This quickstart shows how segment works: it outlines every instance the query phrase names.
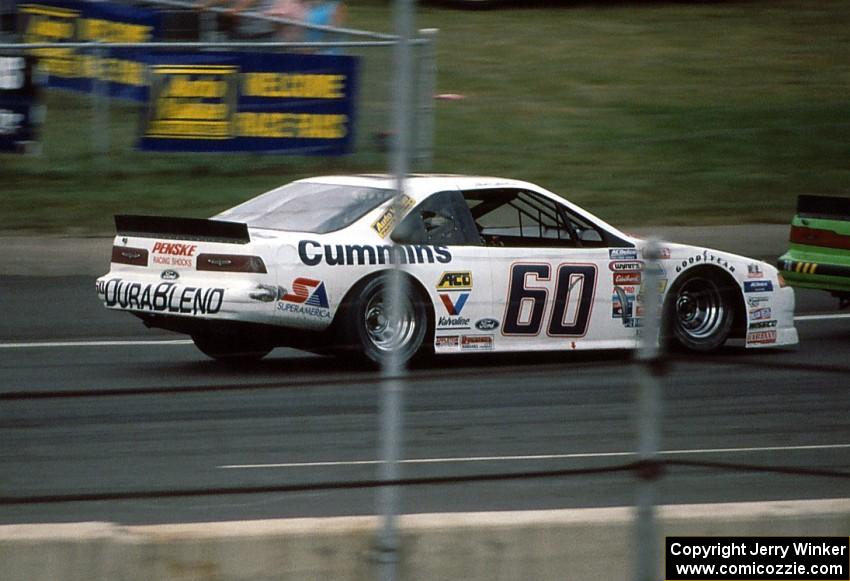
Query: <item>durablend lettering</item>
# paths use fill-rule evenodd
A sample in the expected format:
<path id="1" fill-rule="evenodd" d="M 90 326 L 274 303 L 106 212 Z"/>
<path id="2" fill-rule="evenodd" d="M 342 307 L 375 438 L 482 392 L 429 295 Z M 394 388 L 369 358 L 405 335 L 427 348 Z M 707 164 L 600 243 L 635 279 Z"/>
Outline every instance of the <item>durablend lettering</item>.
<path id="1" fill-rule="evenodd" d="M 102 290 L 106 306 L 146 311 L 196 315 L 217 314 L 221 309 L 224 297 L 224 288 L 200 288 L 188 286 L 182 287 L 172 282 L 163 282 L 156 284 L 146 284 L 123 281 L 122 279 L 110 279 L 97 290 Z"/>
<path id="2" fill-rule="evenodd" d="M 413 245 L 344 245 L 340 244 L 330 245 L 311 240 L 301 240 L 298 246 L 299 259 L 307 266 L 315 266 L 324 263 L 330 266 L 352 266 L 398 264 L 413 264 L 436 263 L 446 264 L 452 262 L 452 256 L 447 247 L 441 246 Z"/>

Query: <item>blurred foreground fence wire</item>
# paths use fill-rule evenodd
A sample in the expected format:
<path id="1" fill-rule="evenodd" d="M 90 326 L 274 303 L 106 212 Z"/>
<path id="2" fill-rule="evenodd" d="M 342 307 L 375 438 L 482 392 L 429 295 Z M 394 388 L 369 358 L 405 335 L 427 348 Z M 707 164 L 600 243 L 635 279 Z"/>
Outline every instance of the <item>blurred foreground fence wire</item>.
<path id="1" fill-rule="evenodd" d="M 850 472 L 817 468 L 793 467 L 719 461 L 660 458 L 651 461 L 641 460 L 635 452 L 633 461 L 586 468 L 497 473 L 453 475 L 415 478 L 321 481 L 279 485 L 196 488 L 126 491 L 108 491 L 93 493 L 38 495 L 26 496 L 0 496 L 0 506 L 48 504 L 212 496 L 310 492 L 335 490 L 376 489 L 387 486 L 412 487 L 523 480 L 586 477 L 616 473 L 632 473 L 641 480 L 656 480 L 662 478 L 667 471 L 679 468 L 734 472 L 765 473 L 786 476 L 850 480 Z M 153 395 L 291 389 L 294 384 L 286 382 L 270 382 L 245 385 L 232 384 L 170 387 L 147 387 L 120 389 L 13 391 L 0 392 L 0 401 L 34 401 L 51 399 L 116 397 L 133 397 Z M 712 365 L 756 365 L 781 369 L 819 372 L 829 374 L 849 374 L 850 367 L 762 361 L 754 363 L 732 357 L 716 357 L 700 362 Z M 363 382 L 363 377 L 350 379 L 334 378 L 302 382 L 297 384 L 318 387 Z M 419 379 L 433 379 L 442 373 L 409 374 L 405 380 L 415 383 Z M 571 364 L 587 368 L 611 364 L 611 360 Z M 630 366 L 634 364 L 631 360 L 622 360 L 622 366 Z M 546 373 L 552 369 L 537 369 L 528 372 Z M 670 362 L 685 362 L 685 358 L 674 358 Z M 470 370 L 469 375 L 478 374 L 479 370 Z M 462 372 L 452 371 L 453 378 Z"/>
<path id="2" fill-rule="evenodd" d="M 374 489 L 389 486 L 411 487 L 519 480 L 544 479 L 589 476 L 622 472 L 631 472 L 642 479 L 657 479 L 663 476 L 667 468 L 676 467 L 703 468 L 739 472 L 756 472 L 810 477 L 850 479 L 850 472 L 810 468 L 793 468 L 780 466 L 725 462 L 681 460 L 661 460 L 649 462 L 639 461 L 589 468 L 552 470 L 395 479 L 390 481 L 382 480 L 365 480 L 331 481 L 282 485 L 157 490 L 23 496 L 0 496 L 0 506 L 36 504 L 45 504 L 152 499 L 281 493 L 313 492 L 333 490 Z"/>

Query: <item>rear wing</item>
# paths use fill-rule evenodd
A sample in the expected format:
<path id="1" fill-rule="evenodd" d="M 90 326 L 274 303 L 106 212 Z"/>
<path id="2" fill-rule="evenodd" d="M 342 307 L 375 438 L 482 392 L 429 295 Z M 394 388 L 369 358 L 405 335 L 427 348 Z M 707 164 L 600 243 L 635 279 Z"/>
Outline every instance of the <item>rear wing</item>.
<path id="1" fill-rule="evenodd" d="M 850 198 L 842 197 L 819 196 L 813 195 L 799 195 L 797 205 L 797 215 L 801 217 L 820 219 L 843 220 L 850 221 Z"/>
<path id="2" fill-rule="evenodd" d="M 205 219 L 132 215 L 114 215 L 117 235 L 150 238 L 162 238 L 186 240 L 246 244 L 250 242 L 250 237 L 247 225 L 242 223 Z"/>

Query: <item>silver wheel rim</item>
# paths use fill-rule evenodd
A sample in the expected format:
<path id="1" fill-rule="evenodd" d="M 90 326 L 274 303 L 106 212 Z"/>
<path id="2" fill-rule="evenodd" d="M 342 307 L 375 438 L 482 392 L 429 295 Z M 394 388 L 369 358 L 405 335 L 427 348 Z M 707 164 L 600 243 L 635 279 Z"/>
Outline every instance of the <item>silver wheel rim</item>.
<path id="1" fill-rule="evenodd" d="M 703 340 L 712 336 L 723 324 L 726 313 L 726 309 L 720 289 L 713 281 L 705 278 L 692 278 L 685 282 L 679 290 L 676 296 L 675 308 L 677 329 L 684 335 L 694 340 Z"/>
<path id="2" fill-rule="evenodd" d="M 412 304 L 404 299 L 397 309 L 397 321 L 390 322 L 388 307 L 384 301 L 383 292 L 379 291 L 370 298 L 365 309 L 364 320 L 366 333 L 371 343 L 378 349 L 384 352 L 388 352 L 408 345 L 416 333 L 417 327 L 415 315 Z"/>

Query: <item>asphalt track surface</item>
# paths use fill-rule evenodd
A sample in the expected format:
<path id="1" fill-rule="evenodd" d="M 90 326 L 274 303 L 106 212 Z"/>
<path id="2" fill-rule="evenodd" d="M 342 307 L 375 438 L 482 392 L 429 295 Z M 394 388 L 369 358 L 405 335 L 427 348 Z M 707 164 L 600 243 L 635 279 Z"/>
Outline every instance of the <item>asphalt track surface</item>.
<path id="1" fill-rule="evenodd" d="M 55 522 L 106 520 L 125 524 L 367 514 L 376 513 L 374 488 L 9 505 L 9 498 L 100 493 L 255 487 L 370 480 L 377 478 L 379 374 L 344 366 L 338 361 L 280 348 L 254 368 L 230 368 L 208 360 L 179 336 L 145 329 L 134 317 L 105 311 L 95 299 L 92 277 L 4 277 L 0 281 L 0 499 L 0 523 Z M 629 353 L 605 353 L 538 356 L 443 357 L 430 366 L 412 370 L 406 387 L 402 476 L 408 478 L 535 472 L 620 465 L 634 460 L 636 383 Z M 797 315 L 817 317 L 798 320 L 801 344 L 790 349 L 749 352 L 729 348 L 720 354 L 673 361 L 664 382 L 663 457 L 669 459 L 730 462 L 754 465 L 850 472 L 850 318 L 823 318 L 835 312 L 836 302 L 825 293 L 804 291 L 797 294 Z M 404 513 L 622 506 L 634 503 L 636 477 L 631 471 L 605 474 L 411 486 L 400 491 Z M 850 479 L 673 466 L 659 483 L 659 502 L 666 504 L 850 497 Z M 27 395 L 46 391 L 78 394 L 28 400 Z"/>

